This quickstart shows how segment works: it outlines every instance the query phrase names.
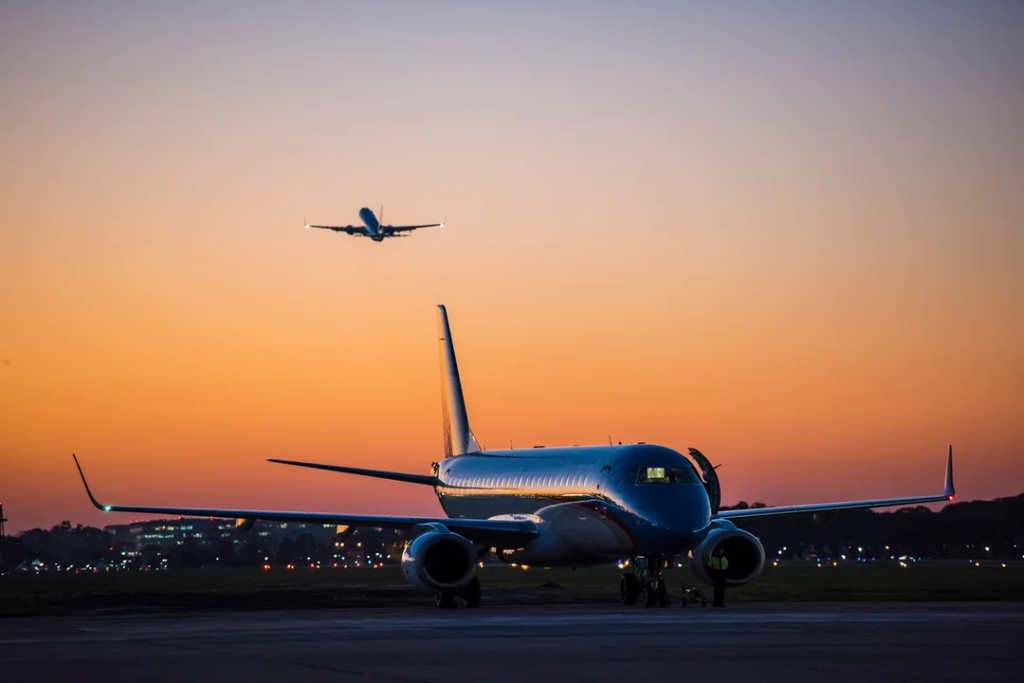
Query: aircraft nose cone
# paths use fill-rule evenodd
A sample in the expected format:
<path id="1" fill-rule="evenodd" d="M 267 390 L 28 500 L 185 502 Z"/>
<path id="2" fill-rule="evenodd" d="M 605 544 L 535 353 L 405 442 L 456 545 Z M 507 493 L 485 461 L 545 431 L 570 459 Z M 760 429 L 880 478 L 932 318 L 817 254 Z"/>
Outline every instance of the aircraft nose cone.
<path id="1" fill-rule="evenodd" d="M 685 544 L 705 529 L 710 521 L 710 504 L 703 486 L 697 485 L 678 489 L 671 495 L 660 496 L 650 502 L 648 509 L 649 517 L 659 531 L 667 537 L 676 539 Z"/>

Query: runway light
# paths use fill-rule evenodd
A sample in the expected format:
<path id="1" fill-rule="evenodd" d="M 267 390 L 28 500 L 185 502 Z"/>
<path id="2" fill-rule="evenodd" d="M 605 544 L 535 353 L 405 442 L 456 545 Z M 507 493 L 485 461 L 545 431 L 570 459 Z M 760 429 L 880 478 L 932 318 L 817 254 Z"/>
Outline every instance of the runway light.
<path id="1" fill-rule="evenodd" d="M 1001 566 L 1002 568 L 1006 568 L 1007 565 L 1004 563 L 1002 563 Z"/>
<path id="2" fill-rule="evenodd" d="M 778 561 L 774 561 L 773 564 L 774 567 L 777 567 L 778 565 Z"/>
<path id="3" fill-rule="evenodd" d="M 837 562 L 834 561 L 833 564 L 834 567 L 837 567 Z"/>

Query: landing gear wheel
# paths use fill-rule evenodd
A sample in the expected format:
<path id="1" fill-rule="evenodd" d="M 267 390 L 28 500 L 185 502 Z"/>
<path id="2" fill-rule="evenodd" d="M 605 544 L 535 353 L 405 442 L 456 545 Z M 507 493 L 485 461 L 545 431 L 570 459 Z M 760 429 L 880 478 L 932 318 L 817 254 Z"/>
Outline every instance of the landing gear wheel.
<path id="1" fill-rule="evenodd" d="M 436 604 L 439 609 L 451 609 L 456 607 L 454 594 L 445 592 L 436 592 Z"/>
<path id="2" fill-rule="evenodd" d="M 632 605 L 636 603 L 640 593 L 640 584 L 635 574 L 631 573 L 624 573 L 620 580 L 620 597 L 623 605 Z"/>
<path id="3" fill-rule="evenodd" d="M 468 608 L 475 608 L 479 606 L 481 601 L 481 585 L 478 577 L 474 576 L 470 583 L 463 589 L 462 596 L 465 601 Z"/>

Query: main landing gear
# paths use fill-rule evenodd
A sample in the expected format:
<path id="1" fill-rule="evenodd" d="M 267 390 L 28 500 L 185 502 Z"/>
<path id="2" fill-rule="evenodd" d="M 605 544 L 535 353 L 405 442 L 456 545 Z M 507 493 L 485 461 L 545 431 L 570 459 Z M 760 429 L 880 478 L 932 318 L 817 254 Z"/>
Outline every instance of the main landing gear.
<path id="1" fill-rule="evenodd" d="M 479 606 L 481 601 L 481 587 L 479 578 L 475 576 L 461 591 L 451 592 L 436 592 L 436 604 L 439 609 L 450 609 L 456 607 L 456 598 L 461 596 L 467 608 L 475 608 Z"/>
<path id="2" fill-rule="evenodd" d="M 663 607 L 667 606 L 670 602 L 666 585 L 662 572 L 667 558 L 661 555 L 633 557 L 632 563 L 637 573 L 628 572 L 624 574 L 620 580 L 620 597 L 624 605 L 632 605 L 642 598 L 645 606 L 650 607 L 656 606 Z"/>

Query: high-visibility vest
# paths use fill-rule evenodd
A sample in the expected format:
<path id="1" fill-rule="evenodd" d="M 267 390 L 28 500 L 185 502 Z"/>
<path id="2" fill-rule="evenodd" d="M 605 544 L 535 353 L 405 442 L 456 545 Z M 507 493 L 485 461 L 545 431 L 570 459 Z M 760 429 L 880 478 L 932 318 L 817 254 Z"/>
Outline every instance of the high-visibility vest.
<path id="1" fill-rule="evenodd" d="M 718 570 L 723 569 L 721 559 L 723 559 L 718 556 L 713 556 L 710 561 L 710 568 L 714 570 Z"/>
<path id="2" fill-rule="evenodd" d="M 722 555 L 719 559 L 720 559 L 720 567 L 723 571 L 728 569 L 728 561 L 727 556 Z"/>

